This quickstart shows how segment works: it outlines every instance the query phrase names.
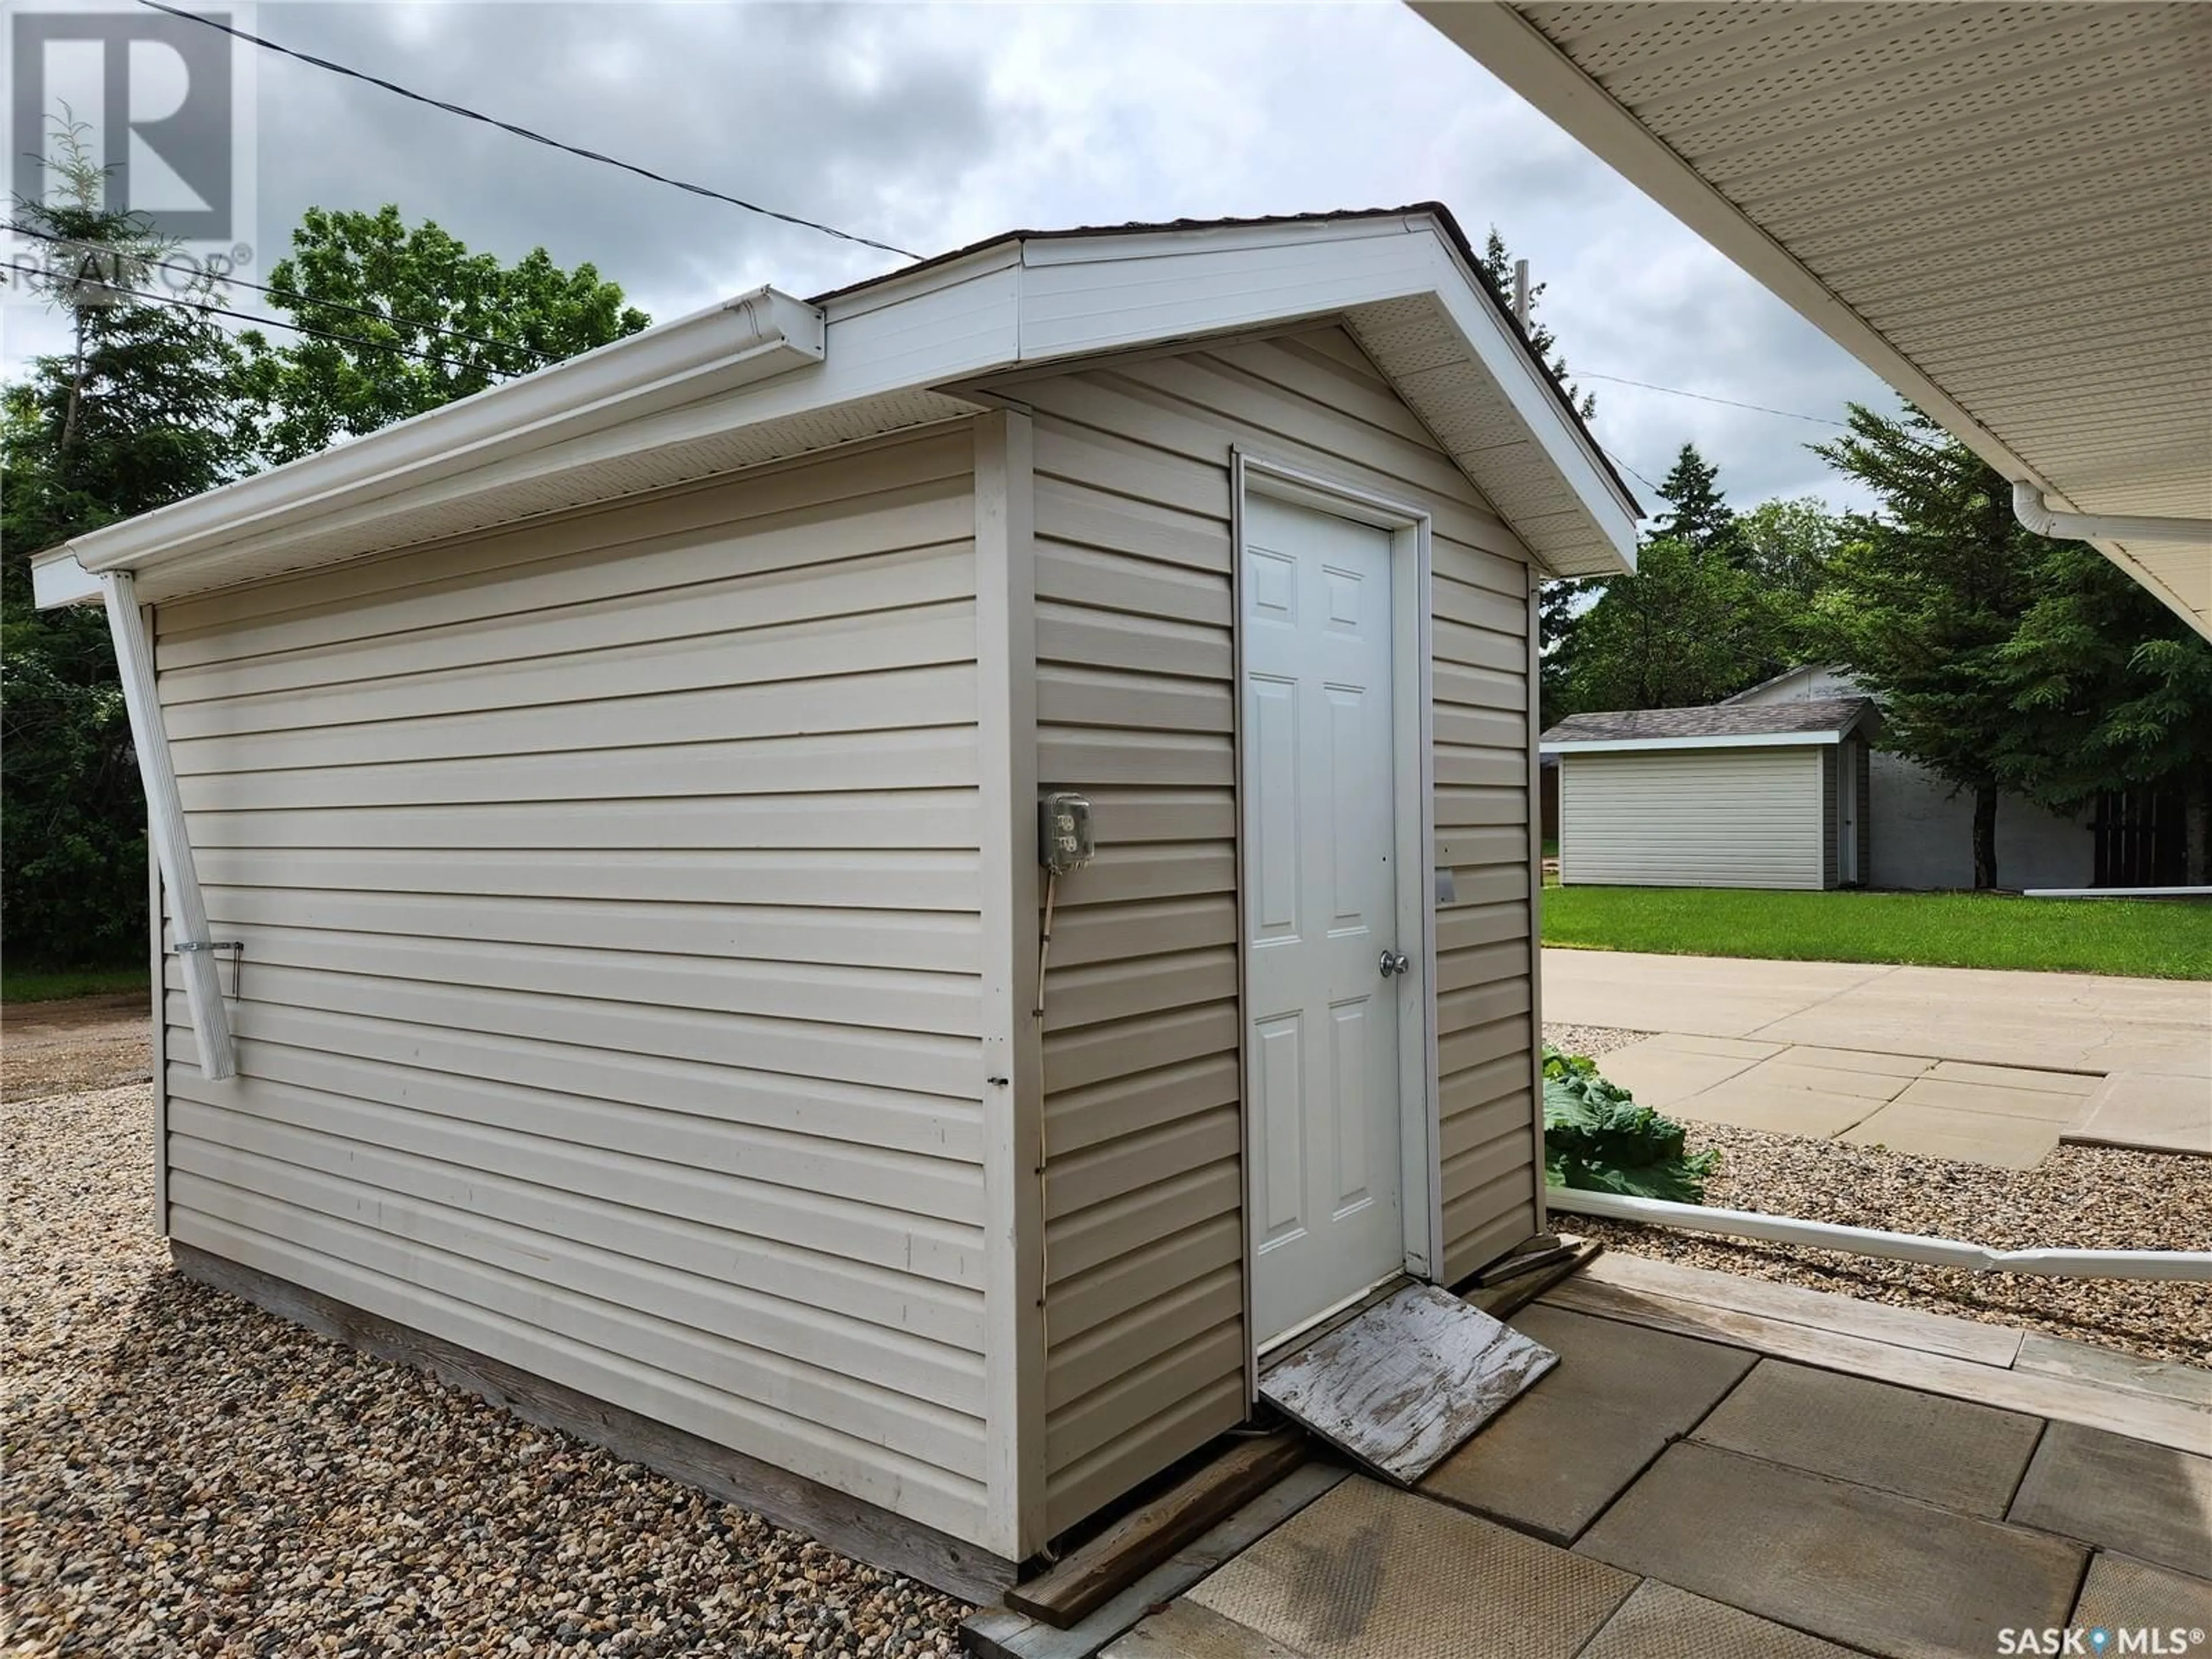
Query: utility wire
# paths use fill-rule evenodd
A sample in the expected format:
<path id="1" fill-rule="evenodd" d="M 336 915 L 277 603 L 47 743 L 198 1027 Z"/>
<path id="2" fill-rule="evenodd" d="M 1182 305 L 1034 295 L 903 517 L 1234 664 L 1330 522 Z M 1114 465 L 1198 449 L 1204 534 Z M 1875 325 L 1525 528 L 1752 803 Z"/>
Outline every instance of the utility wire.
<path id="1" fill-rule="evenodd" d="M 1600 445 L 1601 452 L 1616 465 L 1621 467 L 1645 486 L 1663 499 L 1663 494 L 1660 487 L 1613 452 Z"/>
<path id="2" fill-rule="evenodd" d="M 333 342 L 386 352 L 465 372 L 481 370 L 483 366 L 464 362 L 407 346 L 222 307 L 205 301 L 145 290 L 130 290 L 129 298 L 132 303 L 155 303 L 178 306 L 205 314 L 228 318 L 248 323 L 279 328 Z M 48 275 L 16 260 L 9 265 L 20 274 L 37 280 Z"/>
<path id="3" fill-rule="evenodd" d="M 1848 428 L 1848 422 L 1832 418 L 1811 415 L 1633 380 L 1583 370 L 1575 370 L 1573 378 L 1601 380 L 1801 421 Z M 142 0 L 142 3 L 150 3 L 150 0 Z"/>
<path id="4" fill-rule="evenodd" d="M 424 331 L 496 349 L 521 351 L 547 363 L 561 361 L 560 356 L 517 341 L 502 341 L 443 325 L 408 319 L 392 313 L 331 300 L 312 298 L 291 289 L 257 283 L 233 275 L 215 276 L 199 266 L 127 254 L 128 258 L 149 268 L 181 271 L 227 285 L 234 284 L 307 307 L 344 312 L 392 325 Z M 3 228 L 9 232 L 65 246 L 94 249 L 108 246 L 80 238 L 69 237 L 10 222 Z M 147 295 L 155 298 L 187 296 Z"/>
<path id="5" fill-rule="evenodd" d="M 457 103 L 438 99 L 348 65 L 285 46 L 216 19 L 154 0 L 139 0 L 139 3 L 162 14 L 195 22 L 278 54 L 338 75 L 364 82 L 413 101 L 494 127 L 536 143 L 693 194 L 721 202 L 768 218 L 916 261 L 923 257 L 906 249 L 796 215 L 782 212 L 713 188 L 661 173 L 635 163 L 570 143 Z"/>

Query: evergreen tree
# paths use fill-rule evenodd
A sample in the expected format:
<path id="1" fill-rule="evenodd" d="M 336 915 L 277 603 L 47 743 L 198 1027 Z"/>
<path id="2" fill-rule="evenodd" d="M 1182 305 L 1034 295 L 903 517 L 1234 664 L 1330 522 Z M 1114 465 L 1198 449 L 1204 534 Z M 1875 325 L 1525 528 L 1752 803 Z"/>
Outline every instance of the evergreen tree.
<path id="1" fill-rule="evenodd" d="M 229 394 L 238 358 L 227 337 L 200 311 L 176 301 L 158 267 L 171 252 L 137 216 L 106 210 L 103 172 L 88 158 L 78 127 L 58 128 L 50 168 L 64 183 L 55 200 L 15 202 L 15 222 L 45 236 L 58 254 L 38 284 L 72 325 L 70 350 L 34 362 L 28 378 L 0 392 L 0 810 L 6 832 L 0 863 L 0 921 L 6 949 L 21 960 L 60 965 L 110 963 L 145 951 L 147 875 L 143 805 L 105 617 L 97 606 L 36 611 L 28 574 L 31 556 L 66 538 L 203 491 L 234 477 L 245 459 Z"/>
<path id="2" fill-rule="evenodd" d="M 1602 585 L 1583 579 L 1546 580 L 1540 586 L 1539 608 L 1540 720 L 1547 726 L 1571 711 L 1577 619 L 1591 594 Z M 1551 329 L 1538 319 L 1540 300 L 1548 285 L 1533 281 L 1529 286 L 1528 334 L 1531 349 L 1559 384 L 1571 404 L 1585 422 L 1595 416 L 1595 394 L 1582 391 L 1571 381 L 1567 362 Z M 1515 287 L 1515 260 L 1495 225 L 1490 227 L 1479 264 L 1493 289 L 1510 307 Z"/>
<path id="3" fill-rule="evenodd" d="M 1990 889 L 1998 883 L 1995 835 L 2000 792 L 2018 770 L 2024 734 L 2003 657 L 2033 597 L 2028 558 L 2009 505 L 2009 484 L 1993 469 L 1917 410 L 1895 421 L 1853 404 L 1848 435 L 1815 450 L 1840 471 L 1872 488 L 1883 503 L 1879 513 L 1849 516 L 1844 540 L 1831 561 L 1819 608 L 1819 629 L 1829 653 L 1882 702 L 1884 744 L 1972 793 L 1974 885 Z"/>
<path id="4" fill-rule="evenodd" d="M 1717 466 L 1706 462 L 1692 444 L 1685 441 L 1671 470 L 1657 488 L 1673 510 L 1655 522 L 1651 533 L 1655 538 L 1677 543 L 1699 554 L 1717 550 L 1735 557 L 1740 544 L 1734 514 L 1719 490 Z"/>
<path id="5" fill-rule="evenodd" d="M 1995 830 L 2001 793 L 2015 793 L 2060 813 L 2076 811 L 2106 791 L 2145 788 L 2183 794 L 2199 830 L 2191 864 L 2201 877 L 2206 866 L 2202 830 L 2212 799 L 2212 647 L 2090 547 L 2039 538 L 2016 524 L 2008 481 L 1916 410 L 1893 421 L 1852 405 L 1849 435 L 1817 453 L 1878 493 L 1880 511 L 1851 516 L 1823 581 L 1815 621 L 1822 646 L 1883 701 L 1886 744 L 1972 793 L 1975 885 L 1997 884 Z"/>
<path id="6" fill-rule="evenodd" d="M 2077 542 L 2032 542 L 2027 549 L 2033 598 L 1997 663 L 2022 735 L 2006 757 L 2006 786 L 2057 813 L 2077 813 L 2105 792 L 2143 788 L 2180 796 L 2194 830 L 2187 864 L 2196 881 L 2212 874 L 2204 835 L 2212 809 L 2212 645 L 2094 550 Z"/>
<path id="7" fill-rule="evenodd" d="M 1596 405 L 1595 393 L 1583 392 L 1571 382 L 1566 361 L 1558 348 L 1553 332 L 1537 318 L 1540 296 L 1547 291 L 1547 283 L 1531 281 L 1528 298 L 1528 335 L 1532 351 L 1544 362 L 1578 414 L 1586 421 L 1594 417 Z M 1510 307 L 1515 288 L 1515 261 L 1495 224 L 1489 228 L 1480 261 L 1481 269 L 1497 294 Z"/>

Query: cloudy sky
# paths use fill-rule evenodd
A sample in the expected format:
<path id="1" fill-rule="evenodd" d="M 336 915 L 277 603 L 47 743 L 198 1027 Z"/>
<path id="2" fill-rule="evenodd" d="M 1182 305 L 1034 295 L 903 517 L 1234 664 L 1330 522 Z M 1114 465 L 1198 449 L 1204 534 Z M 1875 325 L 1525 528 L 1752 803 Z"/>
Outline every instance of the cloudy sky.
<path id="1" fill-rule="evenodd" d="M 1849 398 L 1887 402 L 1879 381 L 1398 4 L 1094 7 L 544 4 L 455 3 L 267 3 L 247 9 L 258 33 L 577 143 L 927 254 L 1010 228 L 1444 201 L 1477 240 L 1493 222 L 1548 287 L 1541 307 L 1575 369 L 1834 418 Z M 307 206 L 372 209 L 389 200 L 506 258 L 542 244 L 562 264 L 590 260 L 659 319 L 763 282 L 807 295 L 894 266 L 898 260 L 571 158 L 264 52 L 258 61 L 260 268 Z M 1801 494 L 1855 503 L 1804 446 L 1835 429 L 1593 379 L 1600 441 L 1632 472 L 1656 482 L 1686 440 L 1716 461 L 1738 503 Z M 0 349 L 10 371 L 54 337 L 51 321 L 10 307 Z"/>

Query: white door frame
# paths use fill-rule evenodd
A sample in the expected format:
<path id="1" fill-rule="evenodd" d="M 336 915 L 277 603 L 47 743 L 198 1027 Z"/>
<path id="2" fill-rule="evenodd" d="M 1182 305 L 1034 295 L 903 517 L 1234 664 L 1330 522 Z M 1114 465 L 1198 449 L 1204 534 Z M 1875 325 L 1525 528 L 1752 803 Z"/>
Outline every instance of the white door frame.
<path id="1" fill-rule="evenodd" d="M 1435 1242 L 1442 1238 L 1436 1030 L 1432 645 L 1430 514 L 1424 508 L 1298 465 L 1234 447 L 1232 454 L 1232 608 L 1235 744 L 1240 821 L 1237 836 L 1239 1046 L 1243 1121 L 1244 1304 L 1248 1337 L 1248 1393 L 1257 1397 L 1257 1334 L 1252 1317 L 1254 1256 L 1250 1224 L 1256 1116 L 1249 1109 L 1249 1083 L 1256 1070 L 1249 1021 L 1243 1017 L 1251 923 L 1241 805 L 1246 793 L 1246 753 L 1243 729 L 1244 637 L 1242 590 L 1247 497 L 1257 494 L 1384 530 L 1391 536 L 1393 742 L 1399 947 L 1414 960 L 1397 998 L 1404 1273 L 1428 1279 L 1438 1271 Z"/>

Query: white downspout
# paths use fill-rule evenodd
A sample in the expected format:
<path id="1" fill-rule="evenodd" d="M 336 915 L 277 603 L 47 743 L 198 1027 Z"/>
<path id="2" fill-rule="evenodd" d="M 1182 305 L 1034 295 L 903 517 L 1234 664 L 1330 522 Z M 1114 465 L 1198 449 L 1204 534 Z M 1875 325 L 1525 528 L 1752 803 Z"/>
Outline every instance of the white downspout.
<path id="1" fill-rule="evenodd" d="M 2212 1252 L 2134 1250 L 2040 1249 L 1999 1251 L 1960 1241 L 1553 1186 L 1547 1194 L 1549 1209 L 1612 1219 L 1658 1224 L 1688 1231 L 1827 1249 L 1848 1254 L 1894 1259 L 1977 1272 L 2006 1272 L 2054 1277 L 2212 1281 Z"/>
<path id="2" fill-rule="evenodd" d="M 2141 516 L 2058 513 L 2049 507 L 2041 489 L 2022 479 L 2013 482 L 2014 514 L 2022 526 L 2034 533 L 2048 538 L 2126 544 L 2147 540 L 2196 543 L 2212 542 L 2212 520 Z"/>
<path id="3" fill-rule="evenodd" d="M 128 571 L 108 571 L 99 574 L 148 809 L 149 830 L 174 918 L 177 952 L 181 963 L 202 1074 L 211 1080 L 231 1077 L 235 1069 L 231 1031 L 158 696 L 150 638 L 135 594 L 135 580 Z M 157 1019 L 161 987 L 155 986 Z"/>

